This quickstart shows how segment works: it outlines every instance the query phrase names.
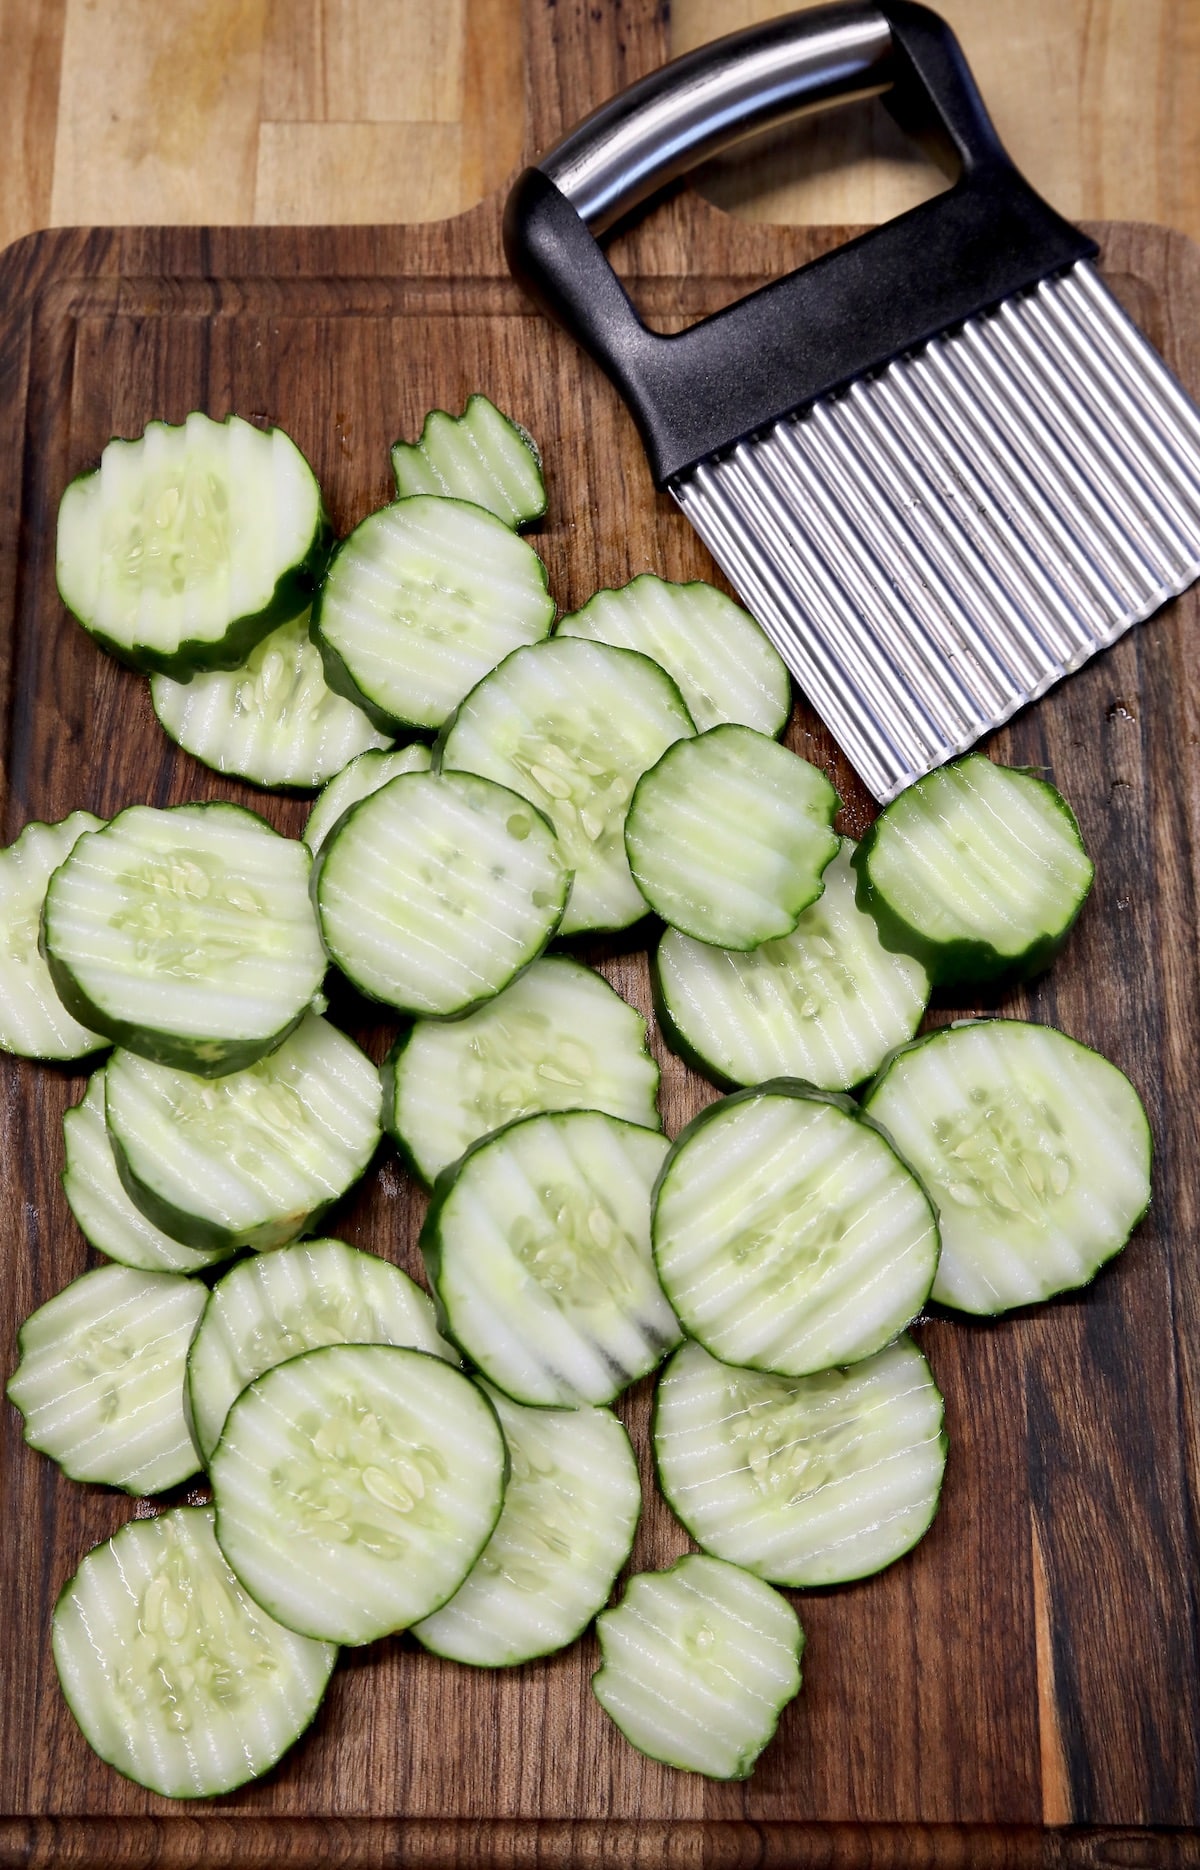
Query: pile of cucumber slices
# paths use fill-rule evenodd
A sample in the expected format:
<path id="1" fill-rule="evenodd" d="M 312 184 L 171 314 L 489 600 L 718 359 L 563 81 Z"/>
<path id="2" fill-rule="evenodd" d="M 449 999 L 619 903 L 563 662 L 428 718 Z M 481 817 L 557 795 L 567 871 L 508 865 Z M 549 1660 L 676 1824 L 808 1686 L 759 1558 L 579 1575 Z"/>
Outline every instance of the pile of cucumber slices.
<path id="1" fill-rule="evenodd" d="M 320 791 L 299 841 L 234 804 L 201 802 L 29 825 L 0 859 L 0 1047 L 29 1059 L 103 1058 L 64 1123 L 66 1199 L 102 1263 L 27 1319 L 9 1392 L 30 1443 L 78 1480 L 154 1495 L 207 1472 L 212 1501 L 135 1520 L 83 1559 L 55 1609 L 52 1649 L 83 1735 L 119 1772 L 168 1797 L 213 1796 L 267 1771 L 312 1720 L 339 1651 L 401 1630 L 458 1663 L 504 1668 L 561 1650 L 595 1621 L 602 1654 L 595 1697 L 632 1743 L 656 1759 L 718 1778 L 746 1777 L 800 1683 L 802 1628 L 778 1587 L 826 1586 L 876 1573 L 919 1541 L 936 1512 L 946 1456 L 942 1395 L 909 1329 L 930 1302 L 986 1316 L 1086 1283 L 1124 1244 L 1149 1202 L 1150 1137 L 1139 1097 L 1117 1068 L 1052 1028 L 993 1017 L 916 1034 L 935 986 L 1023 980 L 1049 964 L 1086 899 L 1093 873 L 1069 807 L 1046 781 L 973 754 L 919 781 L 884 811 L 858 847 L 832 828 L 840 801 L 825 775 L 780 744 L 792 699 L 784 666 L 753 620 L 716 589 L 641 576 L 557 622 L 542 562 L 521 532 L 547 504 L 536 447 L 482 395 L 392 451 L 398 497 L 335 546 L 316 479 L 285 434 L 196 414 L 110 446 L 62 498 L 57 569 L 64 602 L 103 647 L 147 674 L 162 727 L 201 762 L 264 787 Z M 555 937 L 628 928 L 654 912 L 663 926 L 650 967 L 663 1037 L 726 1094 L 669 1142 L 643 1017 Z M 370 1167 L 385 1131 L 431 1198 L 420 1242 L 432 1297 L 392 1263 L 320 1234 L 325 1214 Z M 654 1450 L 659 1486 L 699 1551 L 612 1594 L 640 1520 L 642 1483 L 614 1400 L 655 1370 Z M 329 966 L 397 1020 L 382 1072 L 326 1015 Z"/>

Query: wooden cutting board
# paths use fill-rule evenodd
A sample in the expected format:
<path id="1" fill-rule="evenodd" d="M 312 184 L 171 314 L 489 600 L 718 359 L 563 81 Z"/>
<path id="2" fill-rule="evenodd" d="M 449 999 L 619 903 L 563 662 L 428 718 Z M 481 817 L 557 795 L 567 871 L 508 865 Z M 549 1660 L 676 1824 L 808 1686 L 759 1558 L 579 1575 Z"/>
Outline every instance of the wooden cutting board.
<path id="1" fill-rule="evenodd" d="M 1053 974 L 1000 1009 L 1055 1023 L 1121 1064 L 1147 1098 L 1157 1146 L 1155 1206 L 1126 1253 L 1084 1293 L 989 1324 L 930 1317 L 919 1333 L 946 1394 L 952 1450 L 941 1512 L 918 1550 L 876 1579 L 795 1599 L 809 1638 L 805 1688 L 748 1784 L 720 1786 L 642 1760 L 607 1723 L 587 1690 L 596 1655 L 590 1636 L 556 1659 L 505 1673 L 478 1673 L 433 1659 L 402 1637 L 345 1657 L 313 1730 L 262 1784 L 192 1808 L 132 1787 L 89 1753 L 59 1697 L 47 1636 L 54 1596 L 85 1550 L 146 1506 L 71 1482 L 22 1445 L 15 1410 L 3 1405 L 0 1484 L 0 1866 L 630 1863 L 876 1865 L 1200 1864 L 1200 1676 L 1197 1423 L 1200 1316 L 1196 860 L 1200 759 L 1193 591 L 995 736 L 996 757 L 1046 768 L 1074 804 L 1099 873 L 1091 902 Z M 482 388 L 535 432 L 549 465 L 550 513 L 537 541 L 562 610 L 647 568 L 678 579 L 714 575 L 707 555 L 671 503 L 653 492 L 632 426 L 613 392 L 574 347 L 535 314 L 505 273 L 494 201 L 453 222 L 416 228 L 65 231 L 33 236 L 0 259 L 0 594 L 5 843 L 30 819 L 218 796 L 252 805 L 295 834 L 308 807 L 223 781 L 168 745 L 153 720 L 145 682 L 106 659 L 66 617 L 54 589 L 54 518 L 60 491 L 108 439 L 199 408 L 282 424 L 314 462 L 341 531 L 389 496 L 388 443 Z M 0 1364 L 8 1375 L 17 1323 L 91 1262 L 60 1193 L 61 1119 L 83 1075 L 2 1061 Z M 646 316 L 675 327 L 846 237 L 847 229 L 781 230 L 737 224 L 683 191 L 613 250 Z M 534 0 L 526 24 L 530 150 L 666 54 L 659 12 Z M 1099 227 L 1108 279 L 1193 392 L 1200 388 L 1200 254 L 1180 237 L 1148 226 Z M 334 1219 L 332 1230 L 418 1271 L 415 1243 L 423 1202 L 391 1158 Z M 622 1403 L 645 1465 L 646 1509 L 634 1566 L 669 1563 L 688 1543 L 654 1490 L 646 1446 L 648 1383 Z M 789 741 L 835 777 L 851 832 L 868 820 L 870 803 L 815 718 L 798 706 Z M 670 1133 L 712 1096 L 655 1038 Z M 586 951 L 625 995 L 650 1012 L 644 952 L 619 942 Z M 334 1009 L 379 1059 L 390 1029 L 347 997 Z"/>

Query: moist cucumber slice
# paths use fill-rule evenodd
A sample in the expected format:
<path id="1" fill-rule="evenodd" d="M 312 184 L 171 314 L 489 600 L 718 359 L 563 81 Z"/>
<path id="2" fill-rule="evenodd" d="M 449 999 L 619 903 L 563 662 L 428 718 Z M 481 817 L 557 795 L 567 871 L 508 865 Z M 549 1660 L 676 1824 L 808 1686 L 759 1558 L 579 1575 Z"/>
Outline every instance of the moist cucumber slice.
<path id="1" fill-rule="evenodd" d="M 58 1598 L 53 1621 L 53 1655 L 65 1698 L 85 1738 L 96 1753 L 129 1779 L 168 1798 L 210 1797 L 229 1791 L 269 1770 L 309 1725 L 320 1703 L 337 1655 L 335 1647 L 298 1636 L 273 1621 L 244 1593 L 216 1546 L 211 1507 L 187 1507 L 132 1522 L 87 1555 Z"/>
<path id="2" fill-rule="evenodd" d="M 650 1758 L 715 1779 L 746 1779 L 775 1730 L 782 1710 L 800 1689 L 804 1635 L 794 1611 L 776 1591 L 744 1570 L 707 1556 L 690 1553 L 665 1572 L 636 1574 L 619 1604 L 596 1619 L 603 1664 L 591 1679 L 595 1698 L 629 1741 Z"/>
<path id="3" fill-rule="evenodd" d="M 196 1471 L 197 1461 L 183 1410 L 183 1386 L 187 1349 L 207 1298 L 203 1285 L 175 1274 L 139 1271 L 114 1264 L 84 1274 L 27 1318 L 18 1335 L 19 1363 L 6 1392 L 25 1419 L 25 1441 L 57 1462 L 72 1479 L 109 1484 L 135 1494 L 153 1493 L 178 1484 Z"/>
<path id="4" fill-rule="evenodd" d="M 592 969 L 558 956 L 541 958 L 505 990 L 472 1015 L 452 1022 L 416 1021 L 395 1044 L 383 1068 L 384 1124 L 416 1171 L 428 1184 L 480 1137 L 516 1119 L 536 1112 L 587 1107 L 654 1129 L 661 1128 L 656 1100 L 660 1071 L 647 1050 L 645 1020 Z"/>
<path id="5" fill-rule="evenodd" d="M 106 1119 L 120 1178 L 131 1199 L 160 1228 L 191 1247 L 210 1252 L 275 1248 L 314 1228 L 327 1209 L 364 1173 L 380 1139 L 377 1072 L 354 1043 L 317 1014 L 310 1014 L 271 1056 L 217 1081 L 153 1063 L 125 1050 L 114 1053 L 105 1072 Z"/>
<path id="6" fill-rule="evenodd" d="M 650 1191 L 668 1146 L 664 1136 L 595 1111 L 576 1111 L 527 1117 L 481 1140 L 438 1180 L 420 1242 L 451 1335 L 486 1378 L 515 1400 L 535 1405 L 606 1403 L 655 1366 L 680 1337 L 678 1325 L 655 1276 L 649 1245 Z"/>
<path id="7" fill-rule="evenodd" d="M 1151 1134 L 1141 1099 L 1125 1075 L 1103 1057 L 1050 1027 L 1009 1020 L 988 1020 L 956 1025 L 925 1035 L 896 1055 L 869 1091 L 864 1107 L 887 1131 L 928 1188 L 939 1215 L 943 1251 L 931 1297 L 959 1310 L 988 1316 L 1086 1284 L 1124 1246 L 1150 1201 Z"/>
<path id="8" fill-rule="evenodd" d="M 397 441 L 390 450 L 398 497 L 425 494 L 460 499 L 480 506 L 516 529 L 543 516 L 547 503 L 539 451 L 528 432 L 500 412 L 486 396 L 476 393 L 469 398 L 463 414 L 456 418 L 439 409 L 427 414 L 420 439 L 415 445 Z"/>
<path id="9" fill-rule="evenodd" d="M 1071 809 L 1053 786 L 1027 772 L 997 765 L 982 754 L 973 754 L 925 776 L 898 796 L 878 817 L 855 852 L 859 905 L 875 916 L 885 945 L 920 958 L 935 985 L 1030 978 L 1045 969 L 1062 945 L 1091 888 L 1094 872 Z"/>
<path id="10" fill-rule="evenodd" d="M 156 716 L 168 737 L 217 772 L 239 776 L 264 788 L 316 789 L 362 752 L 390 744 L 359 709 L 326 686 L 319 652 L 310 639 L 308 611 L 268 633 L 234 670 L 199 673 L 184 682 L 159 673 L 151 676 L 151 695 Z"/>
<path id="11" fill-rule="evenodd" d="M 42 917 L 41 945 L 57 990 L 73 1015 L 122 1046 L 165 1064 L 213 1076 L 246 1066 L 276 1047 L 296 1025 L 320 988 L 327 964 L 307 891 L 311 861 L 303 845 L 278 835 L 256 813 L 215 801 L 160 809 L 135 805 L 79 839 L 48 885 Z"/>
<path id="12" fill-rule="evenodd" d="M 690 716 L 672 679 L 646 656 L 601 644 L 557 638 L 511 656 L 464 700 L 438 745 L 442 768 L 474 771 L 522 793 L 550 819 L 576 877 L 560 933 L 622 928 L 644 916 L 647 906 L 630 874 L 622 835 L 629 802 L 639 777 L 674 742 L 693 732 Z"/>
<path id="13" fill-rule="evenodd" d="M 671 929 L 665 931 L 651 966 L 656 1006 L 667 1041 L 700 1071 L 720 1084 L 751 1086 L 778 1075 L 793 1076 L 824 1089 L 847 1089 L 872 1075 L 890 1052 L 913 1037 L 929 997 L 928 977 L 920 961 L 884 949 L 873 918 L 856 907 L 851 839 L 842 839 L 840 851 L 823 873 L 823 895 L 802 914 L 793 933 L 744 953 L 718 948 Z"/>
<path id="14" fill-rule="evenodd" d="M 728 949 L 749 949 L 790 934 L 803 911 L 821 894 L 823 873 L 840 846 L 831 824 L 841 800 L 822 772 L 768 737 L 739 725 L 724 725 L 673 745 L 638 782 L 625 826 L 625 846 L 633 879 L 646 900 L 670 925 L 695 938 Z"/>
<path id="15" fill-rule="evenodd" d="M 389 780 L 403 773 L 429 771 L 432 751 L 423 742 L 412 742 L 405 746 L 385 751 L 367 751 L 356 756 L 327 783 L 311 810 L 301 837 L 314 857 L 338 821 L 352 806 L 379 789 Z"/>
<path id="16" fill-rule="evenodd" d="M 452 1660 L 484 1667 L 512 1666 L 563 1649 L 576 1638 L 607 1601 L 619 1569 L 629 1556 L 642 1505 L 638 1467 L 625 1429 L 608 1409 L 549 1410 L 518 1405 L 484 1384 L 499 1416 L 510 1456 L 510 1475 L 500 1518 L 486 1547 L 458 1591 L 443 1608 L 414 1626 L 414 1634 L 427 1649 Z"/>
<path id="17" fill-rule="evenodd" d="M 457 1363 L 456 1355 L 438 1333 L 432 1300 L 404 1272 L 389 1262 L 332 1238 L 294 1244 L 244 1261 L 225 1274 L 213 1288 L 188 1352 L 186 1396 L 194 1439 L 202 1460 L 207 1464 L 219 1440 L 229 1409 L 240 1391 L 269 1368 L 303 1352 L 333 1343 L 381 1343 L 413 1347 Z"/>
<path id="18" fill-rule="evenodd" d="M 937 1266 L 939 1245 L 935 1212 L 921 1184 L 876 1125 L 864 1120 L 851 1100 L 783 1078 L 730 1096 L 702 1112 L 678 1137 L 661 1171 L 654 1196 L 653 1237 L 655 1263 L 664 1289 L 686 1333 L 726 1363 L 795 1376 L 855 1362 L 880 1349 L 916 1316 L 927 1299 Z"/>
<path id="19" fill-rule="evenodd" d="M 662 666 L 677 683 L 698 732 L 731 721 L 773 736 L 783 733 L 791 711 L 791 686 L 787 668 L 753 617 L 722 592 L 701 580 L 677 585 L 647 572 L 623 587 L 599 591 L 578 611 L 559 620 L 555 633 L 558 637 L 580 637 L 645 653 Z"/>
<path id="20" fill-rule="evenodd" d="M 503 988 L 542 951 L 560 923 L 572 879 L 548 822 L 514 791 L 465 773 L 410 773 L 391 780 L 351 809 L 322 847 L 313 881 L 322 936 L 332 959 L 363 993 L 407 1013 L 445 1017 L 465 1013 Z"/>
<path id="21" fill-rule="evenodd" d="M 439 1358 L 417 1350 L 375 1344 L 324 1346 L 275 1366 L 253 1381 L 234 1402 L 210 1465 L 219 1544 L 236 1575 L 258 1603 L 292 1630 L 331 1641 L 358 1645 L 407 1627 L 441 1606 L 460 1585 L 494 1530 L 503 1500 L 508 1457 L 495 1411 L 477 1387 Z"/>
<path id="22" fill-rule="evenodd" d="M 186 1274 L 213 1267 L 224 1255 L 191 1248 L 158 1229 L 131 1200 L 119 1178 L 105 1119 L 105 1068 L 93 1073 L 81 1102 L 63 1114 L 65 1160 L 62 1181 L 67 1203 L 89 1243 L 112 1260 L 140 1270 Z"/>
<path id="23" fill-rule="evenodd" d="M 894 1562 L 920 1540 L 937 1511 L 947 1451 L 943 1402 L 925 1358 L 909 1337 L 904 1337 L 856 1365 L 793 1379 L 733 1368 L 714 1359 L 697 1343 L 686 1343 L 672 1356 L 657 1384 L 653 1433 L 657 1472 L 663 1494 L 689 1533 L 706 1550 L 776 1584 L 809 1589 L 869 1576 Z"/>
<path id="24" fill-rule="evenodd" d="M 178 427 L 153 421 L 137 440 L 114 439 L 104 449 L 98 469 L 73 480 L 62 497 L 58 515 L 57 578 L 62 600 L 91 634 L 124 663 L 183 679 L 195 670 L 236 666 L 263 635 L 306 608 L 320 579 L 333 537 L 316 479 L 298 448 L 281 429 L 259 430 L 232 414 L 221 424 L 195 411 Z"/>
<path id="25" fill-rule="evenodd" d="M 330 687 L 359 705 L 384 731 L 439 727 L 466 693 L 509 652 L 542 639 L 550 629 L 555 610 L 543 564 L 531 547 L 493 514 L 464 501 L 417 495 L 369 515 L 335 551 L 314 608 L 312 626 Z"/>
<path id="26" fill-rule="evenodd" d="M 39 922 L 49 880 L 84 832 L 99 830 L 105 822 L 86 811 L 77 811 L 55 824 L 29 823 L 10 847 L 0 851 L 0 1050 L 36 1059 L 74 1060 L 105 1046 L 109 1040 L 75 1018 L 62 1003 L 38 943 Z"/>

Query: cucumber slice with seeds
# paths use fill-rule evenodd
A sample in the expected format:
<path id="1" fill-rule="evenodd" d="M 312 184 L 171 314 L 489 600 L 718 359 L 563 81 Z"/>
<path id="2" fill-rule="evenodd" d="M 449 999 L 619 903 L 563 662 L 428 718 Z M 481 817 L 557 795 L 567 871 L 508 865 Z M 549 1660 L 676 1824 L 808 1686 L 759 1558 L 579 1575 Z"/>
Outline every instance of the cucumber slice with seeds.
<path id="1" fill-rule="evenodd" d="M 83 1275 L 27 1318 L 18 1335 L 20 1360 L 6 1392 L 25 1419 L 25 1441 L 56 1461 L 71 1478 L 111 1485 L 136 1494 L 153 1493 L 178 1484 L 196 1472 L 196 1458 L 183 1409 L 183 1386 L 187 1349 L 208 1295 L 202 1285 L 177 1275 L 106 1266 Z"/>
<path id="2" fill-rule="evenodd" d="M 356 756 L 389 743 L 358 708 L 326 686 L 319 652 L 310 639 L 307 612 L 267 634 L 234 670 L 199 673 L 184 683 L 158 673 L 151 677 L 151 698 L 159 723 L 174 742 L 217 772 L 239 776 L 260 787 L 308 790 L 321 786 Z"/>
<path id="3" fill-rule="evenodd" d="M 133 1522 L 87 1555 L 58 1598 L 53 1621 L 53 1655 L 65 1698 L 85 1738 L 96 1753 L 128 1778 L 167 1798 L 209 1797 L 225 1793 L 268 1771 L 309 1725 L 321 1701 L 337 1655 L 335 1647 L 298 1636 L 271 1620 L 242 1590 L 216 1546 L 211 1508 L 188 1507 Z"/>
<path id="4" fill-rule="evenodd" d="M 0 1050 L 36 1059 L 73 1060 L 108 1045 L 108 1039 L 79 1021 L 63 1005 L 39 946 L 39 922 L 49 881 L 84 832 L 100 830 L 104 821 L 85 811 L 77 811 L 55 824 L 29 823 L 12 845 L 0 852 Z"/>
<path id="5" fill-rule="evenodd" d="M 628 1434 L 607 1409 L 551 1410 L 521 1406 L 484 1385 L 497 1411 L 509 1450 L 511 1469 L 500 1519 L 485 1549 L 457 1592 L 442 1609 L 414 1626 L 413 1633 L 425 1647 L 442 1656 L 479 1667 L 510 1666 L 561 1650 L 574 1640 L 607 1601 L 619 1569 L 629 1556 L 641 1509 L 640 1478 Z"/>
<path id="6" fill-rule="evenodd" d="M 605 645 L 558 638 L 510 657 L 467 697 L 446 729 L 438 751 L 442 768 L 478 772 L 525 795 L 550 819 L 576 876 L 561 930 L 562 934 L 626 927 L 646 913 L 646 904 L 630 874 L 622 836 L 626 813 L 637 779 L 672 743 L 693 733 L 691 719 L 672 679 L 646 656 Z"/>
<path id="7" fill-rule="evenodd" d="M 784 732 L 791 710 L 791 686 L 787 668 L 755 620 L 729 597 L 704 581 L 676 585 L 646 572 L 621 588 L 598 591 L 579 611 L 560 619 L 555 632 L 558 637 L 580 637 L 642 652 L 661 665 L 676 681 L 698 732 L 723 723 L 739 723 L 774 737 Z"/>
<path id="8" fill-rule="evenodd" d="M 331 1343 L 384 1343 L 415 1348 L 457 1363 L 457 1356 L 438 1334 L 432 1300 L 396 1265 L 332 1238 L 294 1244 L 240 1263 L 213 1287 L 187 1357 L 187 1400 L 196 1447 L 207 1464 L 219 1440 L 229 1409 L 240 1391 L 269 1368 L 303 1352 Z"/>
<path id="9" fill-rule="evenodd" d="M 529 434 L 496 408 L 484 394 L 472 394 L 461 417 L 455 418 L 440 409 L 427 414 L 420 439 L 415 445 L 397 441 L 390 449 L 398 497 L 427 493 L 476 503 L 514 528 L 521 528 L 545 514 L 547 502 L 539 452 Z"/>
<path id="10" fill-rule="evenodd" d="M 729 949 L 749 949 L 790 934 L 803 911 L 821 895 L 823 873 L 840 846 L 831 824 L 840 802 L 834 788 L 820 771 L 768 737 L 741 726 L 726 725 L 674 745 L 638 782 L 625 827 L 625 845 L 633 878 L 649 905 L 671 925 L 696 939 Z"/>
<path id="11" fill-rule="evenodd" d="M 938 1261 L 938 1227 L 928 1195 L 879 1129 L 863 1120 L 851 1100 L 788 1080 L 776 1080 L 713 1104 L 685 1128 L 671 1149 L 654 1190 L 653 1252 L 661 1283 L 685 1331 L 723 1362 L 790 1375 L 802 1375 L 857 1361 L 880 1349 L 917 1315 L 930 1292 Z"/>
<path id="12" fill-rule="evenodd" d="M 715 1779 L 745 1779 L 775 1731 L 781 1711 L 800 1689 L 804 1634 L 792 1609 L 776 1591 L 744 1570 L 707 1556 L 689 1554 L 667 1571 L 634 1575 L 621 1602 L 596 1619 L 603 1664 L 591 1681 L 596 1699 L 632 1745 L 650 1758 Z"/>
<path id="13" fill-rule="evenodd" d="M 370 751 L 359 754 L 328 782 L 311 809 L 302 837 L 314 857 L 338 821 L 352 806 L 379 789 L 389 780 L 403 773 L 429 771 L 432 759 L 430 748 L 421 742 L 412 742 L 406 746 L 386 751 Z"/>
<path id="14" fill-rule="evenodd" d="M 257 815 L 232 805 L 209 802 L 160 810 L 139 805 L 126 809 L 100 830 L 83 835 L 50 880 L 42 916 L 42 945 L 56 988 L 72 1013 L 117 1043 L 159 1062 L 211 1076 L 240 1069 L 272 1050 L 293 1029 L 320 988 L 327 965 L 307 891 L 311 861 L 303 845 L 278 835 Z"/>
<path id="15" fill-rule="evenodd" d="M 665 1497 L 692 1537 L 706 1550 L 775 1583 L 803 1589 L 864 1578 L 891 1564 L 920 1541 L 937 1511 L 946 1457 L 943 1402 L 924 1356 L 905 1336 L 856 1365 L 792 1379 L 729 1367 L 692 1342 L 679 1347 L 658 1380 L 653 1431 L 657 1474 Z"/>
<path id="16" fill-rule="evenodd" d="M 384 1124 L 427 1184 L 480 1137 L 516 1119 L 542 1111 L 589 1108 L 656 1129 L 661 1124 L 655 1100 L 660 1074 L 646 1047 L 646 1022 L 595 971 L 562 957 L 542 957 L 500 995 L 473 1014 L 454 1022 L 417 1022 L 396 1042 L 384 1066 Z"/>
<path id="17" fill-rule="evenodd" d="M 282 429 L 259 430 L 234 415 L 219 424 L 194 411 L 179 428 L 153 421 L 137 441 L 113 439 L 103 451 L 99 468 L 72 481 L 63 496 L 58 516 L 57 579 L 63 601 L 93 637 L 123 662 L 185 680 L 196 669 L 233 667 L 261 637 L 305 608 L 317 587 L 333 537 L 313 470 Z"/>
<path id="18" fill-rule="evenodd" d="M 1053 1028 L 1009 1020 L 986 1020 L 942 1029 L 921 1037 L 891 1060 L 869 1092 L 863 1108 L 888 1131 L 922 1179 L 937 1207 L 943 1246 L 932 1298 L 960 1310 L 987 1316 L 1086 1284 L 1125 1244 L 1150 1202 L 1151 1135 L 1141 1100 L 1125 1075 L 1104 1058 Z"/>
<path id="19" fill-rule="evenodd" d="M 556 607 L 548 592 L 545 567 L 529 545 L 493 514 L 463 501 L 417 495 L 369 515 L 335 551 L 313 610 L 313 629 L 330 687 L 359 705 L 384 731 L 439 727 L 473 686 L 511 651 L 542 639 L 550 629 Z"/>

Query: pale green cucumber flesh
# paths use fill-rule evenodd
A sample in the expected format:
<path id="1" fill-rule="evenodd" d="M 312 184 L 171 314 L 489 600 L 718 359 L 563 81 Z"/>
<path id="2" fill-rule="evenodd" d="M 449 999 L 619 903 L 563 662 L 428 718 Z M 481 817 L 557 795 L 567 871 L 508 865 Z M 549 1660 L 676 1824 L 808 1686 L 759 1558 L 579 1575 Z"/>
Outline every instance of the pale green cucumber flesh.
<path id="1" fill-rule="evenodd" d="M 415 445 L 397 441 L 390 449 L 398 497 L 426 494 L 463 500 L 479 505 L 512 527 L 520 528 L 545 514 L 547 501 L 539 454 L 528 432 L 501 413 L 484 394 L 472 394 L 462 415 L 456 418 L 439 409 L 427 414 L 421 436 Z"/>
<path id="2" fill-rule="evenodd" d="M 84 832 L 99 830 L 104 821 L 87 812 L 78 810 L 56 824 L 28 823 L 13 844 L 0 852 L 0 1050 L 35 1059 L 69 1060 L 83 1057 L 109 1044 L 108 1039 L 73 1016 L 63 1004 L 39 945 L 40 918 L 49 880 Z"/>
<path id="3" fill-rule="evenodd" d="M 303 840 L 315 857 L 334 826 L 352 806 L 379 789 L 389 780 L 403 773 L 429 771 L 432 756 L 429 747 L 418 741 L 399 748 L 361 753 L 330 779 L 313 805 L 302 834 Z"/>

